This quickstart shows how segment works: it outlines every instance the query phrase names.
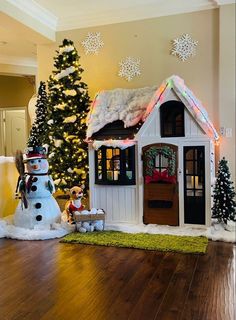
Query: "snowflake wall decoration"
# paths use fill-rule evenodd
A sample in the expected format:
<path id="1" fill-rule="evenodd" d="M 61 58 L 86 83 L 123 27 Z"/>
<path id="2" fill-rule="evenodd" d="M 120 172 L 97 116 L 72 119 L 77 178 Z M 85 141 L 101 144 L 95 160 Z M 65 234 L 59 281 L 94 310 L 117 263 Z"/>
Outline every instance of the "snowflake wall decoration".
<path id="1" fill-rule="evenodd" d="M 181 37 L 174 40 L 173 41 L 173 47 L 171 51 L 171 54 L 179 57 L 182 61 L 186 61 L 189 57 L 194 56 L 196 53 L 196 47 L 198 43 L 199 42 L 194 40 L 187 34 L 183 34 Z"/>
<path id="2" fill-rule="evenodd" d="M 88 54 L 98 54 L 99 50 L 103 47 L 104 43 L 101 38 L 101 33 L 99 32 L 94 32 L 96 33 L 89 32 L 86 37 L 84 41 L 81 43 L 85 50 L 85 53 Z"/>
<path id="3" fill-rule="evenodd" d="M 118 74 L 120 77 L 124 77 L 127 81 L 131 81 L 133 77 L 137 76 L 141 74 L 140 67 L 140 59 L 131 57 L 126 57 L 126 58 L 122 60 L 119 64 L 120 65 L 120 69 Z"/>

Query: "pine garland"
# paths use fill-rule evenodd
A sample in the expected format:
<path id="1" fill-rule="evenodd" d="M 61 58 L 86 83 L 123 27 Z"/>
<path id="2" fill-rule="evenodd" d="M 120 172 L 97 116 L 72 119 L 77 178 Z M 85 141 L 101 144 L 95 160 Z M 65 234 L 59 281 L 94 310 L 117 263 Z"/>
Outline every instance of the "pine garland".
<path id="1" fill-rule="evenodd" d="M 219 166 L 217 174 L 217 177 L 213 193 L 213 201 L 214 203 L 212 209 L 212 218 L 217 218 L 219 222 L 223 222 L 227 225 L 227 221 L 236 221 L 236 203 L 234 199 L 235 195 L 234 188 L 232 185 L 233 183 L 230 179 L 230 174 L 227 162 L 223 156 L 223 159 L 219 161 Z"/>
<path id="2" fill-rule="evenodd" d="M 88 182 L 87 173 L 88 175 L 87 145 L 84 141 L 86 137 L 86 118 L 90 102 L 87 86 L 81 79 L 81 74 L 83 70 L 80 66 L 78 53 L 71 40 L 64 39 L 54 59 L 54 66 L 56 69 L 50 77 L 48 82 L 49 94 L 49 113 L 48 117 L 49 137 L 49 160 L 50 168 L 54 182 L 57 188 L 64 191 L 69 188 L 76 185 L 85 185 L 85 194 L 88 187 Z"/>
<path id="3" fill-rule="evenodd" d="M 145 153 L 145 174 L 148 176 L 152 176 L 155 168 L 155 159 L 157 155 L 162 155 L 168 159 L 168 169 L 167 167 L 168 175 L 170 176 L 174 176 L 175 174 L 176 160 L 175 154 L 171 148 L 167 146 L 163 146 L 165 147 L 150 147 Z"/>

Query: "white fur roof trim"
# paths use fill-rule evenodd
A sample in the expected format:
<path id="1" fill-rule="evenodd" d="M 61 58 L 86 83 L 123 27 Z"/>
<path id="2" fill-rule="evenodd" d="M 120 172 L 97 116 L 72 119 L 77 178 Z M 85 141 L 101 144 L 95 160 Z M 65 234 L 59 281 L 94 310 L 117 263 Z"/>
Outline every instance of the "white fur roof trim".
<path id="1" fill-rule="evenodd" d="M 156 91 L 157 87 L 144 87 L 146 88 L 132 89 L 116 89 L 107 91 L 103 91 L 97 94 L 93 103 L 89 114 L 87 120 L 88 129 L 87 130 L 87 138 L 90 138 L 94 133 L 98 131 L 102 128 L 107 124 L 119 120 L 123 121 L 125 127 L 130 127 L 135 125 L 141 120 L 152 97 Z"/>
<path id="2" fill-rule="evenodd" d="M 173 89 L 200 126 L 203 130 L 211 139 L 218 140 L 219 136 L 212 123 L 205 109 L 202 104 L 186 86 L 183 79 L 175 75 L 173 75 L 162 83 L 162 84 L 157 90 L 157 87 L 148 87 L 137 89 L 118 89 L 101 92 L 96 96 L 87 119 L 87 123 L 88 127 L 87 132 L 87 138 L 89 138 L 96 132 L 103 128 L 106 124 L 111 123 L 117 120 L 123 120 L 125 127 L 135 126 L 140 121 L 144 122 L 148 116 L 152 111 L 154 107 L 158 108 L 163 103 L 170 90 Z"/>
<path id="3" fill-rule="evenodd" d="M 102 146 L 106 146 L 116 148 L 125 149 L 136 144 L 136 141 L 126 139 L 128 140 L 113 140 L 97 141 L 95 140 L 92 145 L 92 147 L 96 150 L 97 150 Z"/>

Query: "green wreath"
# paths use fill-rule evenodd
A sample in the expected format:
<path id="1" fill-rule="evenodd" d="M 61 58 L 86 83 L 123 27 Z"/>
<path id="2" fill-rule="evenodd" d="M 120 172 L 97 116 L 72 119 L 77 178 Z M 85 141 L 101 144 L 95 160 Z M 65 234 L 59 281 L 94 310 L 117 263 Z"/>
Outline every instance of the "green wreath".
<path id="1" fill-rule="evenodd" d="M 153 176 L 153 172 L 155 168 L 155 159 L 157 155 L 162 155 L 168 159 L 168 165 L 167 169 L 169 177 L 170 176 L 174 176 L 175 174 L 176 161 L 176 157 L 174 152 L 170 147 L 166 146 L 162 147 L 150 147 L 146 153 L 145 151 L 145 174 L 149 176 Z"/>

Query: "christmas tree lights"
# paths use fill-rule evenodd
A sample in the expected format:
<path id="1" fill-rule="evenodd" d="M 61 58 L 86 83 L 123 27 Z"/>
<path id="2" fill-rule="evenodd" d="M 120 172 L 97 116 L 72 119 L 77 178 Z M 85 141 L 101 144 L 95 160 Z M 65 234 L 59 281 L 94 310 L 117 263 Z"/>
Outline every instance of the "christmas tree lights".
<path id="1" fill-rule="evenodd" d="M 86 136 L 86 117 L 90 103 L 89 97 L 86 84 L 81 81 L 81 75 L 83 71 L 79 62 L 79 56 L 75 47 L 72 41 L 65 39 L 60 47 L 54 60 L 54 66 L 56 69 L 50 77 L 48 82 L 49 94 L 49 114 L 47 123 L 49 127 L 49 148 L 50 152 L 49 157 L 50 165 L 52 176 L 55 180 L 55 184 L 60 190 L 65 190 L 76 185 L 85 185 L 85 193 L 88 187 L 87 176 L 88 171 L 87 158 L 87 144 L 84 140 Z"/>

